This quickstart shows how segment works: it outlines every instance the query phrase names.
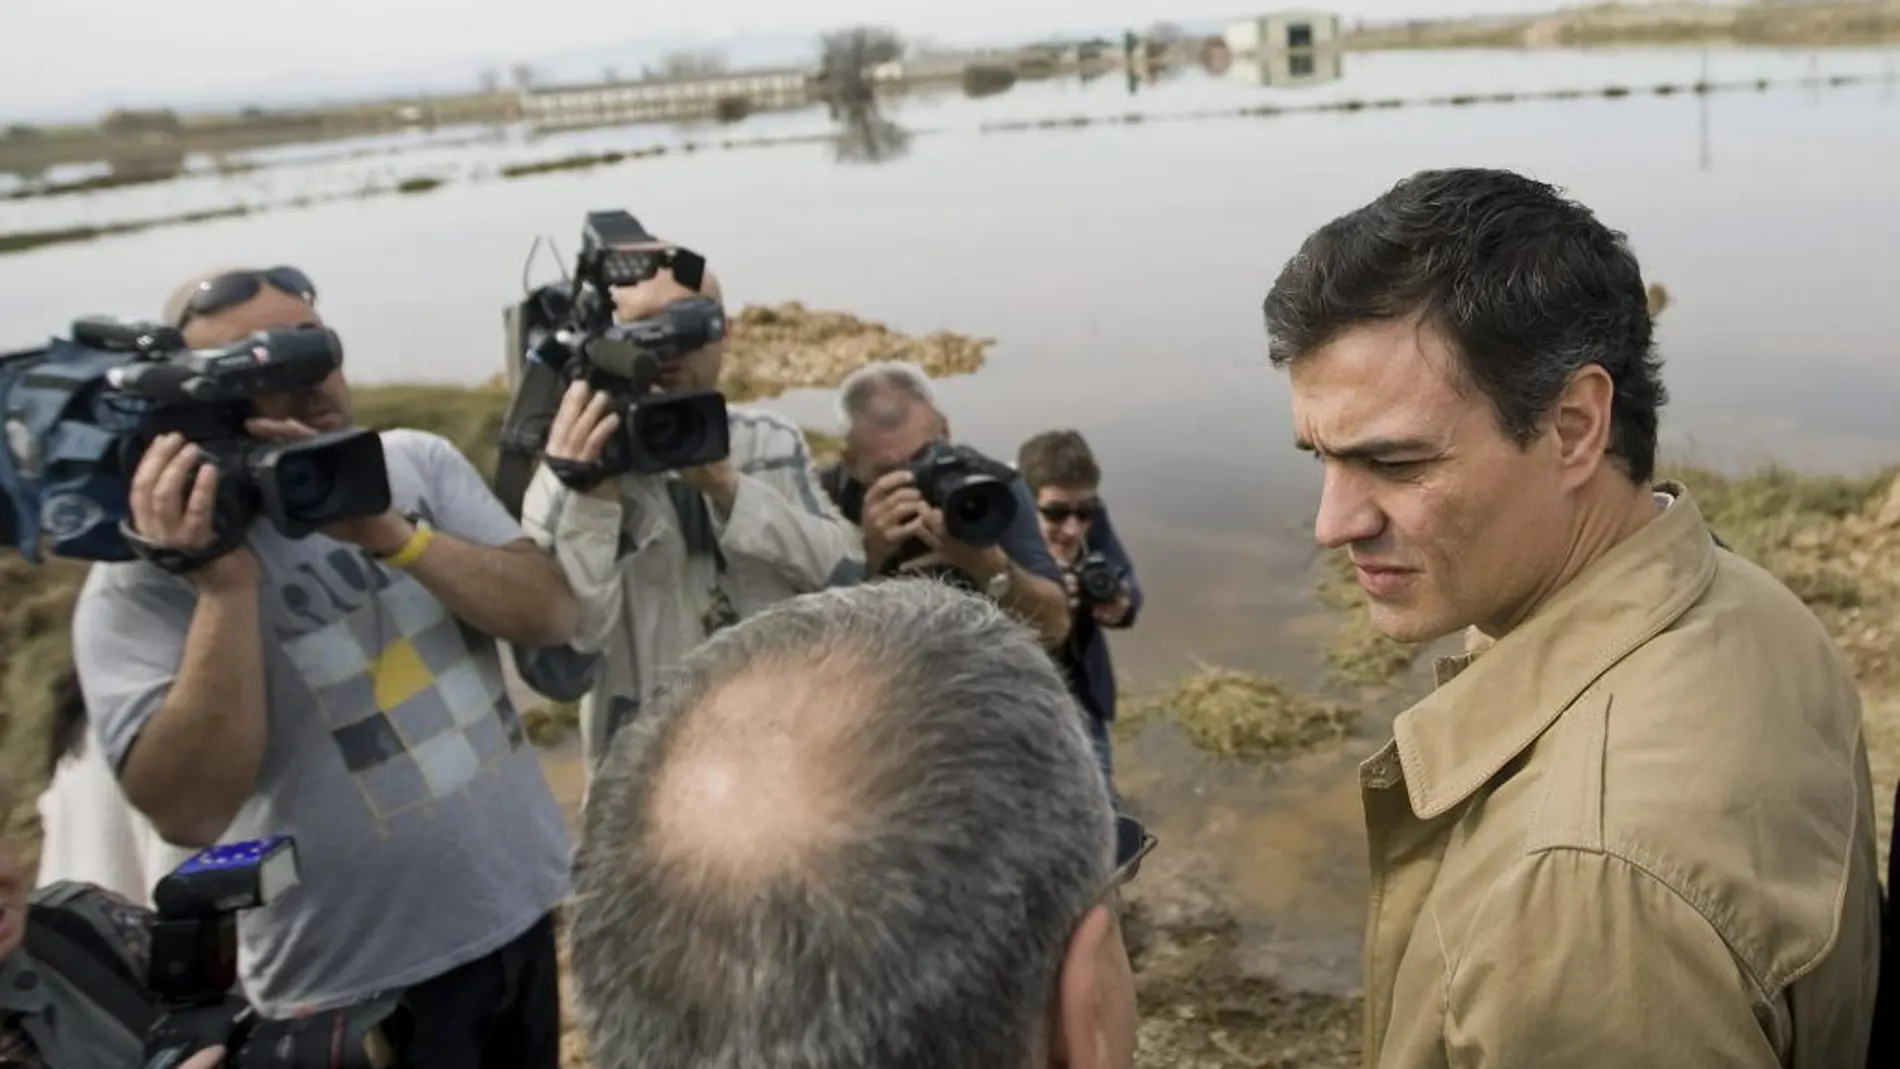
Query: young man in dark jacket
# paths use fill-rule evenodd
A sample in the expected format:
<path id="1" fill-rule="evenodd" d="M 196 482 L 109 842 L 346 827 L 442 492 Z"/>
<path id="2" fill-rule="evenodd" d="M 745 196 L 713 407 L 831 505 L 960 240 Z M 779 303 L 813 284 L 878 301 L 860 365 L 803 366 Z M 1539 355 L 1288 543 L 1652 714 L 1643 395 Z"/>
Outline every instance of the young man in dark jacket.
<path id="1" fill-rule="evenodd" d="M 1113 794 L 1113 761 L 1108 729 L 1116 714 L 1116 683 L 1105 628 L 1128 628 L 1135 622 L 1144 598 L 1131 561 L 1115 532 L 1100 493 L 1101 471 L 1085 438 L 1076 430 L 1049 430 L 1030 438 L 1019 449 L 1017 468 L 1035 499 L 1039 526 L 1052 556 L 1065 572 L 1073 620 L 1067 640 L 1055 653 L 1084 712 L 1105 777 Z"/>

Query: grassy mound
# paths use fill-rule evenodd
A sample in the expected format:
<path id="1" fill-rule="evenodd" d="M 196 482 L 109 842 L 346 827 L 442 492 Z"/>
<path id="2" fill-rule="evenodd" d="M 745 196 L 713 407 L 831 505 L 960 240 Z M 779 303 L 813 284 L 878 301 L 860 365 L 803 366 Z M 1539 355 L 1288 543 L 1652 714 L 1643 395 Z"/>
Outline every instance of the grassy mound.
<path id="1" fill-rule="evenodd" d="M 774 396 L 792 389 L 835 386 L 856 369 L 876 360 L 903 360 L 917 364 L 934 378 L 974 373 L 983 366 L 992 341 L 940 330 L 921 336 L 902 334 L 879 322 L 865 320 L 840 312 L 811 310 L 795 301 L 775 306 L 748 306 L 731 320 L 726 364 L 721 387 L 728 397 L 750 399 Z"/>
<path id="2" fill-rule="evenodd" d="M 1676 466 L 1661 473 L 1686 484 L 1718 536 L 1740 554 L 1764 566 L 1799 596 L 1828 628 L 1864 687 L 1883 694 L 1900 686 L 1900 468 L 1860 478 L 1806 476 L 1774 467 L 1738 479 L 1705 470 Z"/>
<path id="3" fill-rule="evenodd" d="M 1168 691 L 1133 700 L 1119 721 L 1129 731 L 1148 719 L 1163 718 L 1176 722 L 1196 746 L 1219 757 L 1251 761 L 1270 760 L 1308 751 L 1339 741 L 1349 735 L 1361 715 L 1356 709 L 1299 695 L 1268 677 L 1221 667 L 1201 665 L 1197 671 L 1177 681 Z"/>

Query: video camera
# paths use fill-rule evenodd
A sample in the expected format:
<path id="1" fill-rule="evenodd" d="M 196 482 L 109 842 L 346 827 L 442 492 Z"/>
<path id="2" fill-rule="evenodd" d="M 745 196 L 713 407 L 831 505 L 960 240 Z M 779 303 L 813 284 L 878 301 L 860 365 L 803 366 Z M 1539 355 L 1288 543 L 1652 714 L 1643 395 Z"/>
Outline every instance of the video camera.
<path id="1" fill-rule="evenodd" d="M 396 996 L 289 1020 L 263 1019 L 237 994 L 237 912 L 265 905 L 299 878 L 294 841 L 285 835 L 202 850 L 161 880 L 153 891 L 156 917 L 153 927 L 148 985 L 158 998 L 159 1014 L 145 1040 L 146 1069 L 172 1069 L 200 1050 L 220 1045 L 226 1049 L 225 1065 L 237 1069 L 392 1069 L 400 1064 L 398 1052 L 409 1040 L 409 1021 Z"/>
<path id="2" fill-rule="evenodd" d="M 1081 602 L 1085 607 L 1112 604 L 1120 594 L 1127 573 L 1100 551 L 1087 553 L 1076 566 L 1077 586 Z"/>
<path id="3" fill-rule="evenodd" d="M 997 544 L 1017 516 L 1018 504 L 1011 486 L 1014 471 L 968 446 L 936 439 L 926 445 L 906 463 L 916 486 L 927 504 L 943 512 L 946 534 L 972 547 L 983 548 Z"/>
<path id="4" fill-rule="evenodd" d="M 344 429 L 285 444 L 264 442 L 246 435 L 244 424 L 256 395 L 313 388 L 340 366 L 343 349 L 334 331 L 318 328 L 261 331 L 222 349 L 191 350 L 175 328 L 96 316 L 74 321 L 69 339 L 56 338 L 44 347 L 0 355 L 0 419 L 4 419 L 5 445 L 0 451 L 0 544 L 16 547 L 30 562 L 40 563 L 42 538 L 50 538 L 53 556 L 116 562 L 142 555 L 173 572 L 187 572 L 238 546 L 255 516 L 263 514 L 288 538 L 301 538 L 339 520 L 379 514 L 389 508 L 390 496 L 380 437 L 368 429 Z M 214 542 L 195 553 L 150 546 L 130 532 L 129 489 L 138 462 L 155 438 L 174 431 L 196 444 L 220 475 L 213 517 Z"/>
<path id="5" fill-rule="evenodd" d="M 629 212 L 598 210 L 586 215 L 582 245 L 569 280 L 532 290 L 508 315 L 509 362 L 518 372 L 501 432 L 495 491 L 518 519 L 523 495 L 545 448 L 554 415 L 569 385 L 579 379 L 614 396 L 623 431 L 610 440 L 597 463 L 581 464 L 551 459 L 547 463 L 568 485 L 583 488 L 627 473 L 656 474 L 716 462 L 729 456 L 729 427 L 725 397 L 712 389 L 653 394 L 653 386 L 665 368 L 726 337 L 726 320 L 719 300 L 702 295 L 675 302 L 654 316 L 616 324 L 613 288 L 638 285 L 666 267 L 687 290 L 700 291 L 705 275 L 705 259 L 687 249 L 661 246 Z"/>

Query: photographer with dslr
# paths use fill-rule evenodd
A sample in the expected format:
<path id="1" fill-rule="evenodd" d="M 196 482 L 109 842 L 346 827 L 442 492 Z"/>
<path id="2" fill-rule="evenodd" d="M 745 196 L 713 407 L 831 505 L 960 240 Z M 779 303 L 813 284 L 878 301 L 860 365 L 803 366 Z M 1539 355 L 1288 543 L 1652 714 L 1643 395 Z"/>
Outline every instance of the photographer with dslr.
<path id="1" fill-rule="evenodd" d="M 216 454 L 177 434 L 157 437 L 131 475 L 129 526 L 147 559 L 96 564 L 78 601 L 74 640 L 77 668 L 94 732 L 129 798 L 170 842 L 194 847 L 275 833 L 293 835 L 303 858 L 300 885 L 239 920 L 241 987 L 261 1016 L 283 1019 L 403 992 L 416 1029 L 412 1066 L 553 1068 L 558 1064 L 559 1014 L 552 912 L 567 892 L 568 834 L 504 684 L 497 640 L 542 646 L 570 639 L 577 603 L 560 572 L 513 521 L 468 460 L 441 436 L 399 428 L 363 439 L 386 472 L 386 485 L 360 486 L 367 470 L 298 469 L 297 493 L 313 482 L 329 496 L 371 495 L 379 506 L 297 537 L 257 519 L 231 531 L 218 489 L 233 471 L 199 461 Z M 322 331 L 313 285 L 300 270 L 223 271 L 185 285 L 168 305 L 167 320 L 194 350 L 230 346 L 263 331 Z M 302 388 L 250 397 L 247 429 L 260 440 L 307 440 L 354 424 L 339 348 L 329 375 Z M 192 553 L 229 545 L 208 561 Z"/>
<path id="2" fill-rule="evenodd" d="M 0 834 L 0 1065 L 15 1069 L 135 1069 L 146 1064 L 146 1031 L 152 1016 L 152 996 L 145 982 L 152 944 L 153 913 L 105 889 L 76 881 L 59 881 L 30 892 L 30 880 L 7 839 Z M 224 1064 L 224 1049 L 215 1047 L 197 1052 L 177 1069 L 211 1069 Z M 0 811 L 11 811 L 8 800 L 0 796 Z"/>
<path id="3" fill-rule="evenodd" d="M 928 376 L 914 364 L 879 360 L 857 370 L 841 385 L 839 407 L 846 440 L 840 460 L 824 472 L 824 487 L 848 520 L 861 528 L 868 574 L 880 576 L 924 573 L 985 596 L 1038 633 L 1047 647 L 1057 649 L 1069 638 L 1070 614 L 1062 576 L 1033 519 L 1034 501 L 1015 470 L 966 446 L 951 443 L 948 419 L 937 406 Z"/>
<path id="4" fill-rule="evenodd" d="M 550 547 L 582 601 L 579 637 L 565 650 L 533 650 L 545 673 L 552 663 L 580 664 L 584 682 L 571 679 L 551 689 L 571 693 L 585 689 L 581 710 L 584 753 L 590 776 L 617 731 L 634 717 L 672 665 L 713 633 L 775 602 L 862 578 L 862 555 L 853 532 L 819 491 L 813 462 L 802 431 L 789 420 L 761 411 L 724 406 L 714 425 L 688 433 L 670 429 L 701 421 L 686 408 L 696 398 L 714 398 L 723 363 L 723 300 L 718 280 L 696 255 L 646 233 L 624 212 L 591 215 L 589 247 L 631 257 L 653 254 L 644 266 L 600 277 L 590 286 L 610 293 L 612 325 L 601 338 L 639 337 L 626 364 L 641 366 L 648 381 L 634 408 L 610 378 L 597 388 L 579 377 L 565 387 L 521 503 L 523 523 L 539 542 Z M 671 434 L 647 433 L 630 424 L 653 418 L 670 400 L 683 414 L 663 417 Z M 630 466 L 603 458 L 614 448 L 646 457 Z M 530 684 L 546 691 L 549 676 L 524 668 Z M 715 328 L 694 327 L 700 316 L 717 316 Z M 725 449 L 703 444 L 725 437 Z"/>
<path id="5" fill-rule="evenodd" d="M 1035 498 L 1039 527 L 1054 559 L 1065 571 L 1073 618 L 1072 633 L 1056 655 L 1082 708 L 1103 772 L 1113 795 L 1113 765 L 1109 727 L 1116 715 L 1116 685 L 1105 628 L 1131 628 L 1144 600 L 1131 560 L 1115 532 L 1100 492 L 1102 473 L 1085 438 L 1076 430 L 1051 430 L 1030 438 L 1019 448 L 1017 468 Z"/>

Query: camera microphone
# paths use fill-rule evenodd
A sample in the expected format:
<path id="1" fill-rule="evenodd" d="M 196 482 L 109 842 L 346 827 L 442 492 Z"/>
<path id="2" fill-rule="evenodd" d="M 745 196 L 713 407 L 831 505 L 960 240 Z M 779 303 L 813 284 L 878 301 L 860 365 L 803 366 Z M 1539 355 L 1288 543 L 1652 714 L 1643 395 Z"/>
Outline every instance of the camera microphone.
<path id="1" fill-rule="evenodd" d="M 646 393 L 661 374 L 662 364 L 651 352 L 631 340 L 609 334 L 590 341 L 586 346 L 586 358 L 593 366 L 606 373 L 628 381 L 631 385 L 631 392 L 637 396 Z"/>
<path id="2" fill-rule="evenodd" d="M 179 363 L 142 361 L 110 369 L 106 376 L 109 385 L 125 392 L 158 401 L 179 401 L 199 399 L 206 385 L 202 377 L 195 369 Z"/>

